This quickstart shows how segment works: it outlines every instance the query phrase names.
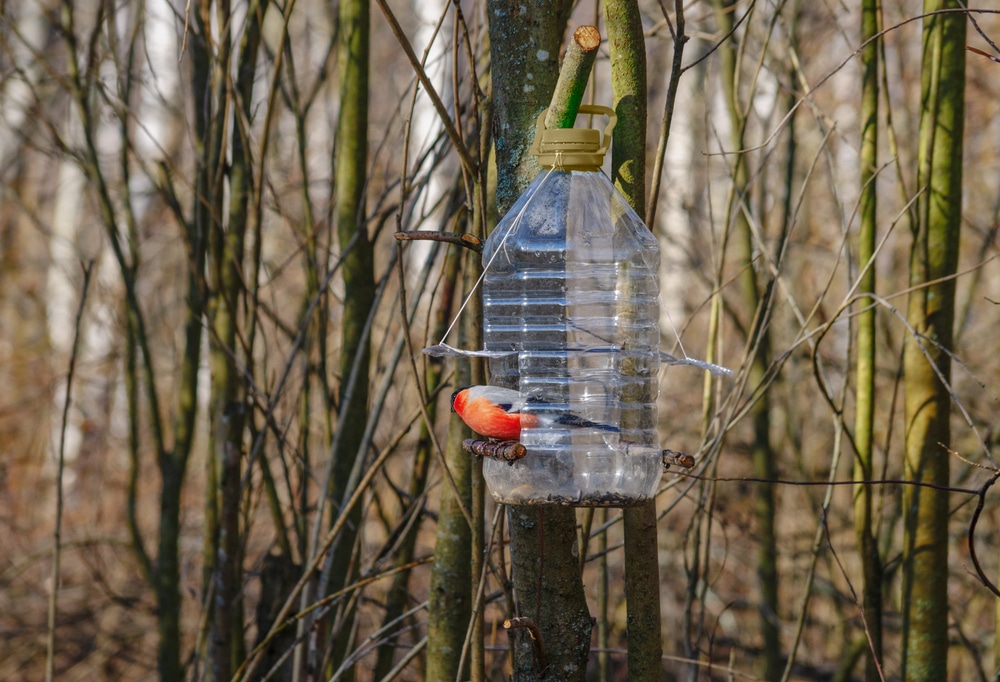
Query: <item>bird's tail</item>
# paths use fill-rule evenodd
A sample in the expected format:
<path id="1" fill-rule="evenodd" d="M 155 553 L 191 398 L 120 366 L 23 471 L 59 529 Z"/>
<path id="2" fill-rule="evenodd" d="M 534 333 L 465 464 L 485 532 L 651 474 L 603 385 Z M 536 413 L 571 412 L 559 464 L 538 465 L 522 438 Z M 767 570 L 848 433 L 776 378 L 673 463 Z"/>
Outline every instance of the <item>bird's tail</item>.
<path id="1" fill-rule="evenodd" d="M 562 414 L 555 419 L 556 423 L 569 426 L 584 428 L 592 428 L 609 432 L 617 433 L 620 429 L 613 425 L 596 422 L 585 419 L 577 415 L 571 414 Z"/>

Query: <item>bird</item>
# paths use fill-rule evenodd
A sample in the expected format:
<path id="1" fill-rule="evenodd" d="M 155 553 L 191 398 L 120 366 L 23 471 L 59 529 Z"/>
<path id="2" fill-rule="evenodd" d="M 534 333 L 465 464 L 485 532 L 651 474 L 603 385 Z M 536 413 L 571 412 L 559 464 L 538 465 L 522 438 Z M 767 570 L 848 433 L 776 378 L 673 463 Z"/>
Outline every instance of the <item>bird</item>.
<path id="1" fill-rule="evenodd" d="M 585 428 L 592 428 L 612 432 L 620 431 L 616 426 L 591 421 L 571 413 L 563 413 L 551 418 L 529 413 L 523 413 L 522 409 L 529 403 L 542 403 L 542 400 L 524 399 L 518 391 L 494 386 L 477 385 L 465 387 L 455 391 L 451 398 L 451 408 L 472 430 L 485 437 L 505 441 L 519 441 L 521 428 L 535 428 L 549 424 Z"/>

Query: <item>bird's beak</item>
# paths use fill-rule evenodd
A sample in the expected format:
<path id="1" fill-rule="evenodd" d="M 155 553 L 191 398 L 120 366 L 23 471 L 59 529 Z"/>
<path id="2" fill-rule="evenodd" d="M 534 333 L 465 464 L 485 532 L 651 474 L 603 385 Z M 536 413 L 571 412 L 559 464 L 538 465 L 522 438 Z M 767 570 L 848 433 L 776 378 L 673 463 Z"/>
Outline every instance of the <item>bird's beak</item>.
<path id="1" fill-rule="evenodd" d="M 455 412 L 455 401 L 457 396 L 461 391 L 461 389 L 454 391 L 452 395 L 451 396 L 450 402 L 451 408 L 451 412 Z"/>

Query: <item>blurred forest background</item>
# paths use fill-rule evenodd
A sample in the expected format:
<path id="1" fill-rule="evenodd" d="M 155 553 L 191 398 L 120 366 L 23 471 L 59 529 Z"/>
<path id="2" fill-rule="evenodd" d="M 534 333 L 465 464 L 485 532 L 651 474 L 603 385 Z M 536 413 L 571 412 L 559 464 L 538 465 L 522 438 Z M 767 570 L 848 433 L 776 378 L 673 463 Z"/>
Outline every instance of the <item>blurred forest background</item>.
<path id="1" fill-rule="evenodd" d="M 433 612 L 435 557 L 442 562 L 442 496 L 451 487 L 441 453 L 466 436 L 448 417 L 447 398 L 458 382 L 454 360 L 432 361 L 419 350 L 441 341 L 475 277 L 475 254 L 450 244 L 395 241 L 397 230 L 476 232 L 495 223 L 495 172 L 488 171 L 490 106 L 499 89 L 529 98 L 534 84 L 491 81 L 489 17 L 500 8 L 563 19 L 559 45 L 581 24 L 604 26 L 604 9 L 593 2 L 535 3 L 321 0 L 77 2 L 7 0 L 0 13 L 0 679 L 262 679 L 425 680 L 441 648 L 434 629 L 452 619 Z M 696 456 L 695 470 L 666 472 L 657 502 L 663 665 L 675 679 L 879 679 L 863 663 L 877 628 L 883 679 L 902 678 L 910 597 L 901 569 L 907 557 L 905 365 L 908 301 L 929 280 L 914 278 L 920 199 L 930 180 L 918 170 L 926 67 L 919 2 L 882 0 L 879 13 L 863 13 L 860 0 L 638 1 L 648 70 L 647 198 L 662 253 L 663 348 L 733 368 L 735 377 L 721 380 L 689 366 L 661 369 L 660 430 L 664 446 Z M 1000 383 L 1000 62 L 1000 16 L 986 11 L 968 17 L 965 59 L 964 136 L 959 125 L 961 236 L 957 243 L 950 378 L 944 410 L 947 440 L 927 449 L 944 467 L 946 564 L 931 580 L 944 588 L 948 680 L 992 679 L 1000 664 L 996 597 L 975 574 L 974 561 L 997 583 L 1000 512 L 995 490 L 976 494 L 994 475 Z M 577 511 L 581 567 L 594 633 L 590 679 L 625 679 L 626 615 L 621 510 Z M 476 526 L 486 537 L 481 667 L 486 680 L 510 679 L 506 532 L 489 496 Z M 874 43 L 875 118 L 862 114 L 863 15 L 884 38 Z M 869 445 L 859 444 L 857 370 L 862 355 L 873 362 Z M 370 75 L 353 80 L 347 34 L 370 19 Z M 664 156 L 658 159 L 677 30 L 687 35 Z M 609 48 L 603 44 L 586 101 L 611 103 Z M 874 228 L 872 267 L 861 257 L 866 205 Z M 864 121 L 877 126 L 876 157 L 864 156 Z M 857 329 L 870 310 L 874 342 L 862 348 Z M 867 607 L 866 577 L 877 584 L 880 617 Z M 541 48 L 521 58 L 556 64 L 557 55 Z M 450 559 L 470 576 L 468 544 Z M 424 65 L 421 86 L 400 39 Z M 368 108 L 353 106 L 350 87 L 360 87 Z M 970 556 L 969 531 L 974 519 L 978 556 Z M 858 294 L 871 272 L 875 295 Z M 851 477 L 884 483 L 854 488 Z"/>

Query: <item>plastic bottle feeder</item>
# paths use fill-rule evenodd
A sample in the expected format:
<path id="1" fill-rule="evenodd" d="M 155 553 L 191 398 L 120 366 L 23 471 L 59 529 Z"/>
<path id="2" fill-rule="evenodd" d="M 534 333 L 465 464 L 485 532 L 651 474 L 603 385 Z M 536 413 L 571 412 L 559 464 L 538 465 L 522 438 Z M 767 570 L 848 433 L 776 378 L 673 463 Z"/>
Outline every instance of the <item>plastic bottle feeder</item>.
<path id="1" fill-rule="evenodd" d="M 608 107 L 581 106 L 580 113 L 605 115 L 609 122 L 603 132 L 591 129 L 546 129 L 542 112 L 532 150 L 543 169 L 487 239 L 483 254 L 484 341 L 490 356 L 490 384 L 518 390 L 525 404 L 522 411 L 537 417 L 537 426 L 521 429 L 520 440 L 528 454 L 514 463 L 486 459 L 483 471 L 493 498 L 505 504 L 627 507 L 653 498 L 662 473 L 662 458 L 656 429 L 659 355 L 659 248 L 654 236 L 601 169 L 617 117 Z"/>

